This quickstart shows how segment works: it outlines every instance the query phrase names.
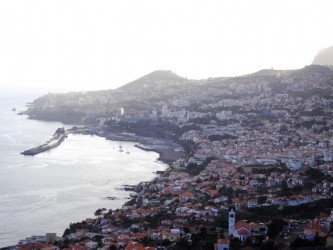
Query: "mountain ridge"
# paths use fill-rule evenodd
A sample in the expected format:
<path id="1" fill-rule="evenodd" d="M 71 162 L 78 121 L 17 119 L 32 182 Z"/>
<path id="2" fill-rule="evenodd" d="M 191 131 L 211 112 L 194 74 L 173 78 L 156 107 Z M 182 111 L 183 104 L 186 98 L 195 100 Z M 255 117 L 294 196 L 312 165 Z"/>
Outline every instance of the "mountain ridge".
<path id="1" fill-rule="evenodd" d="M 199 111 L 206 105 L 211 106 L 224 100 L 238 100 L 252 98 L 262 98 L 282 94 L 290 96 L 294 95 L 307 97 L 317 95 L 328 97 L 332 96 L 333 78 L 333 71 L 330 67 L 317 65 L 310 65 L 301 69 L 295 70 L 262 70 L 249 75 L 227 78 L 219 77 L 200 80 L 191 80 L 179 76 L 171 71 L 154 71 L 115 90 L 70 93 L 64 94 L 49 94 L 36 99 L 25 113 L 31 118 L 35 119 L 59 121 L 70 123 L 86 124 L 90 122 L 94 123 L 101 118 L 109 119 L 118 115 L 120 108 L 124 109 L 127 116 L 140 118 L 151 117 L 166 106 L 173 110 L 180 110 L 185 109 L 193 111 Z"/>
<path id="2" fill-rule="evenodd" d="M 150 88 L 152 84 L 152 81 L 155 81 L 163 83 L 168 83 L 177 82 L 185 80 L 186 79 L 176 74 L 170 70 L 155 70 L 150 73 L 143 76 L 120 87 L 117 89 L 126 89 L 136 86 L 134 87 L 138 87 L 141 85 L 148 84 Z"/>

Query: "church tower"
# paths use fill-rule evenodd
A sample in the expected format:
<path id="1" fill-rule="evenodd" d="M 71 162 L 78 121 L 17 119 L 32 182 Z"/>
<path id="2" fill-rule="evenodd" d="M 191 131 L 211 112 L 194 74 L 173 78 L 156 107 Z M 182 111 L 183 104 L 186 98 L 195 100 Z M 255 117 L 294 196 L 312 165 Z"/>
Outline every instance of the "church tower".
<path id="1" fill-rule="evenodd" d="M 229 228 L 228 232 L 229 236 L 234 236 L 235 234 L 235 207 L 231 206 L 230 208 L 229 206 Z"/>

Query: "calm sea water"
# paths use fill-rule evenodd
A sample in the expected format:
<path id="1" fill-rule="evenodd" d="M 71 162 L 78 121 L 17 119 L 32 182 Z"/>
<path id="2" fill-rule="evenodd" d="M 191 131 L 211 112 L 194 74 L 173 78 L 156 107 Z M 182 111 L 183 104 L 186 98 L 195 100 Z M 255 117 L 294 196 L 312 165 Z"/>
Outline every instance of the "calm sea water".
<path id="1" fill-rule="evenodd" d="M 151 152 L 146 152 L 134 147 L 135 143 L 109 141 L 97 136 L 70 135 L 59 147 L 32 157 L 18 154 L 27 149 L 41 144 L 47 141 L 58 127 L 65 127 L 60 123 L 29 120 L 26 116 L 20 116 L 16 113 L 25 109 L 25 104 L 34 99 L 37 95 L 24 95 L 6 94 L 0 93 L 0 247 L 16 244 L 19 240 L 32 235 L 43 235 L 48 232 L 54 232 L 61 236 L 64 230 L 70 223 L 93 217 L 96 209 L 101 208 L 113 209 L 118 208 L 128 199 L 129 193 L 119 189 L 125 184 L 134 185 L 142 181 L 148 181 L 154 178 L 156 170 L 164 170 L 167 166 L 157 161 L 158 154 Z M 108 200 L 104 198 L 112 196 L 117 200 Z M 123 148 L 125 152 L 119 152 L 119 145 Z M 15 112 L 10 110 L 14 107 L 18 110 Z M 126 154 L 127 149 L 131 154 Z"/>

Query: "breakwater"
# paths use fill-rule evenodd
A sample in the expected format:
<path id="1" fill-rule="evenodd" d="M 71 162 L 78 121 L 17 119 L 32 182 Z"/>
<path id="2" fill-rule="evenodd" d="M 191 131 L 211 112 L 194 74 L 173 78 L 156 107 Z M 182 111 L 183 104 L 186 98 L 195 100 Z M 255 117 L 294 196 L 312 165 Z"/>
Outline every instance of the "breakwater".
<path id="1" fill-rule="evenodd" d="M 46 143 L 34 148 L 29 149 L 20 153 L 23 155 L 30 155 L 32 156 L 46 151 L 56 147 L 58 146 L 64 141 L 68 134 L 67 131 L 63 128 L 58 128 L 50 140 L 46 142 Z"/>

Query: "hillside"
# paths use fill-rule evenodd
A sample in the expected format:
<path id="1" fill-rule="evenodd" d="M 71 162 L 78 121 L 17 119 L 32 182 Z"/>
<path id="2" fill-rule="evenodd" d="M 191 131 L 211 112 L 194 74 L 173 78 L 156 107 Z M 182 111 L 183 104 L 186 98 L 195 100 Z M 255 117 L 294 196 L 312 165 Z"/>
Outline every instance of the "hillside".
<path id="1" fill-rule="evenodd" d="M 227 100 L 249 100 L 250 102 L 274 97 L 278 95 L 287 95 L 291 97 L 297 97 L 310 98 L 317 95 L 321 97 L 332 98 L 333 80 L 333 70 L 327 66 L 311 65 L 302 69 L 289 71 L 263 70 L 246 76 L 226 78 L 221 77 L 202 80 L 191 80 L 181 77 L 170 71 L 155 71 L 123 86 L 115 90 L 70 93 L 64 94 L 49 94 L 36 99 L 25 113 L 31 118 L 36 119 L 61 121 L 67 123 L 89 124 L 118 117 L 121 108 L 125 109 L 125 117 L 132 119 L 156 119 L 163 116 L 163 112 L 169 111 L 176 112 L 200 112 L 207 107 L 214 107 Z M 215 113 L 224 109 L 218 109 Z M 180 114 L 174 113 L 175 117 Z"/>
<path id="2" fill-rule="evenodd" d="M 152 72 L 132 82 L 128 83 L 118 89 L 121 90 L 129 90 L 132 88 L 140 89 L 141 88 L 152 88 L 156 86 L 156 85 L 165 84 L 165 85 L 176 84 L 183 82 L 185 79 L 179 76 L 171 71 L 167 70 L 159 70 Z"/>

